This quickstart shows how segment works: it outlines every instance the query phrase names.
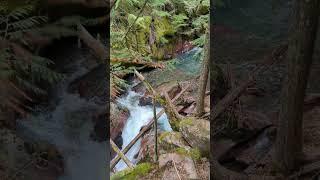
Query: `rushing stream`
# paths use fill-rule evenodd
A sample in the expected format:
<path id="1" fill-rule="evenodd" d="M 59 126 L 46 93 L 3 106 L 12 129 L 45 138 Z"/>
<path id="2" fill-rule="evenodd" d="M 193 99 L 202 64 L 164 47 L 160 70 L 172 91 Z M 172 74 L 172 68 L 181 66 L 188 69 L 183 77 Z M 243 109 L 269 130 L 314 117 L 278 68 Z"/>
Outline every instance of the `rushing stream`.
<path id="1" fill-rule="evenodd" d="M 130 111 L 130 115 L 122 133 L 123 144 L 123 148 L 127 146 L 134 138 L 140 131 L 141 128 L 145 125 L 147 125 L 153 116 L 153 110 L 152 106 L 139 106 L 139 99 L 142 95 L 130 90 L 129 90 L 127 94 L 123 97 L 118 100 L 119 105 L 126 107 Z M 131 162 L 137 163 L 137 160 L 133 157 L 139 152 L 141 140 L 140 138 L 135 144 L 128 152 L 126 155 Z M 158 120 L 159 129 L 163 131 L 172 131 L 166 115 L 164 113 Z M 117 171 L 123 170 L 127 167 L 125 163 L 121 160 L 115 167 Z M 160 112 L 162 109 L 158 107 L 155 111 Z"/>
<path id="2" fill-rule="evenodd" d="M 122 148 L 126 147 L 131 141 L 140 131 L 143 126 L 149 123 L 149 122 L 153 116 L 153 110 L 152 106 L 139 106 L 139 100 L 143 95 L 135 92 L 129 89 L 126 94 L 122 97 L 118 99 L 118 104 L 125 107 L 130 111 L 130 115 L 124 128 L 122 132 L 122 136 L 123 142 Z M 199 56 L 198 56 L 202 49 L 200 48 L 194 48 L 187 52 L 180 55 L 174 64 L 174 70 L 167 69 L 163 70 L 154 70 L 149 74 L 145 75 L 147 79 L 155 75 L 158 83 L 164 80 L 169 80 L 173 77 L 174 78 L 183 80 L 185 78 L 189 78 L 198 74 L 200 69 L 200 64 L 198 60 Z M 136 164 L 138 160 L 133 157 L 139 152 L 141 141 L 141 139 L 136 142 L 136 143 L 129 151 L 126 155 L 130 161 Z M 164 113 L 158 120 L 158 127 L 160 131 L 172 131 L 171 127 L 169 123 L 166 115 Z M 125 169 L 127 166 L 122 160 L 114 167 L 117 171 Z M 176 72 L 180 72 L 181 77 L 174 76 Z M 162 108 L 157 106 L 156 111 L 160 112 Z M 162 78 L 158 80 L 157 78 Z"/>
<path id="3" fill-rule="evenodd" d="M 76 60 L 76 62 L 70 64 L 70 69 L 71 73 L 60 83 L 56 85 L 54 93 L 50 99 L 49 106 L 40 106 L 34 115 L 26 119 L 19 120 L 18 128 L 18 132 L 22 137 L 26 137 L 32 141 L 45 141 L 54 145 L 55 145 L 62 155 L 64 160 L 65 169 L 64 174 L 59 180 L 102 180 L 107 179 L 107 173 L 105 168 L 107 163 L 106 151 L 107 147 L 106 142 L 101 142 L 101 143 L 94 141 L 90 138 L 90 134 L 93 130 L 94 125 L 92 121 L 93 114 L 103 107 L 96 103 L 94 98 L 88 101 L 84 98 L 80 98 L 78 94 L 70 94 L 67 90 L 71 82 L 87 73 L 88 71 L 82 64 L 81 60 Z"/>

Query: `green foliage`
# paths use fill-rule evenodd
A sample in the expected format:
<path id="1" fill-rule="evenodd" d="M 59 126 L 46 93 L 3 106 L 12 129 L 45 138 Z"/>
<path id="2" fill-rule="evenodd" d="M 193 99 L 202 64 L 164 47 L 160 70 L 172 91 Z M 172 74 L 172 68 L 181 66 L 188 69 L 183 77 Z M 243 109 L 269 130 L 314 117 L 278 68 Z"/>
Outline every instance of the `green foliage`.
<path id="1" fill-rule="evenodd" d="M 33 5 L 18 6 L 11 9 L 7 6 L 3 5 L 0 11 L 0 42 L 1 46 L 0 65 L 0 80 L 2 84 L 0 90 L 0 96 L 6 96 L 5 100 L 2 104 L 3 107 L 10 106 L 20 113 L 24 112 L 22 107 L 24 100 L 32 100 L 27 94 L 31 93 L 41 95 L 45 95 L 46 91 L 39 87 L 39 83 L 45 82 L 49 84 L 53 84 L 62 79 L 63 75 L 56 72 L 49 68 L 54 62 L 46 58 L 38 56 L 35 52 L 36 48 L 32 46 L 32 42 L 28 38 L 24 38 L 28 35 L 40 37 L 52 36 L 59 37 L 64 33 L 62 27 L 54 26 L 55 25 L 46 26 L 47 17 L 34 15 L 35 9 Z M 56 30 L 51 28 L 56 27 Z M 68 29 L 69 32 L 72 31 Z"/>
<path id="2" fill-rule="evenodd" d="M 111 175 L 111 180 L 124 180 L 122 179 L 131 180 L 136 180 L 140 177 L 142 177 L 146 175 L 148 173 L 153 169 L 153 165 L 150 163 L 143 163 L 139 164 L 132 169 L 126 169 L 122 171 L 118 172 L 112 176 Z"/>
<path id="3" fill-rule="evenodd" d="M 128 60 L 140 59 L 146 61 L 161 60 L 165 59 L 165 55 L 171 55 L 175 53 L 173 51 L 178 39 L 187 39 L 193 42 L 194 45 L 202 47 L 205 43 L 205 36 L 202 35 L 208 30 L 209 12 L 209 8 L 210 4 L 209 0 L 136 0 L 118 0 L 111 12 L 111 37 L 110 41 L 111 45 L 111 59 L 115 59 L 120 58 Z M 120 80 L 119 76 L 112 75 L 116 73 L 111 73 L 111 83 L 119 87 L 112 87 L 112 89 L 116 91 L 111 93 L 113 95 L 117 94 L 122 88 L 123 81 Z M 177 60 L 173 59 L 165 63 L 170 71 L 173 69 Z"/>

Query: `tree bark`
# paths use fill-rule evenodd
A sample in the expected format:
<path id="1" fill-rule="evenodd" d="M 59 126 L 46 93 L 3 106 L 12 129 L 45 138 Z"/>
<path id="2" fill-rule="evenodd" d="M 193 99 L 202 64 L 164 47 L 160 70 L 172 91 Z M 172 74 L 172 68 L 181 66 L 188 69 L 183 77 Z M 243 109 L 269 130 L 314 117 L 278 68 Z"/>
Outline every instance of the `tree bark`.
<path id="1" fill-rule="evenodd" d="M 205 96 L 207 84 L 209 73 L 209 65 L 210 61 L 209 50 L 209 36 L 207 33 L 206 38 L 206 40 L 204 52 L 204 57 L 203 61 L 201 74 L 200 78 L 198 94 L 197 99 L 196 106 L 197 104 L 196 110 L 196 114 L 197 116 L 201 116 L 203 115 L 205 111 L 204 108 L 205 100 Z"/>
<path id="2" fill-rule="evenodd" d="M 295 0 L 294 5 L 294 23 L 292 29 L 291 39 L 289 40 L 288 55 L 287 57 L 288 61 L 287 69 L 288 71 L 282 92 L 282 98 L 279 116 L 279 123 L 276 144 L 275 159 L 275 163 L 279 169 L 281 171 L 286 174 L 299 167 L 299 160 L 302 154 L 303 140 L 302 130 L 303 124 L 302 120 L 303 114 L 303 102 L 312 59 L 317 30 L 319 11 L 320 13 L 319 4 L 320 0 Z"/>

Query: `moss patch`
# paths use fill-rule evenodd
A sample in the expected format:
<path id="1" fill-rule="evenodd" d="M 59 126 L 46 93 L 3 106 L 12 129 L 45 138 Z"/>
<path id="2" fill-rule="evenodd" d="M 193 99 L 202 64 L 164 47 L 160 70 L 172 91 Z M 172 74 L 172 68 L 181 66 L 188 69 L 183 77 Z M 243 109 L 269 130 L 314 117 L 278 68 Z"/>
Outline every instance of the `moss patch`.
<path id="1" fill-rule="evenodd" d="M 187 150 L 183 148 L 178 148 L 174 150 L 176 151 L 175 152 L 181 155 L 190 156 L 192 159 L 198 161 L 196 160 L 200 160 L 201 156 L 202 158 L 200 150 L 197 148 L 193 148 L 189 150 Z"/>
<path id="2" fill-rule="evenodd" d="M 159 142 L 162 142 L 166 136 L 167 138 L 168 134 L 169 136 L 171 132 L 163 132 L 159 137 Z"/>
<path id="3" fill-rule="evenodd" d="M 112 176 L 111 175 L 111 180 L 135 180 L 139 178 L 137 177 L 144 176 L 151 171 L 154 167 L 154 165 L 150 163 L 142 163 L 138 165 L 132 169 L 128 169 L 121 171 L 118 172 Z"/>
<path id="4" fill-rule="evenodd" d="M 190 126 L 194 125 L 193 124 L 193 122 L 194 118 L 189 118 L 191 117 L 183 119 L 182 119 L 179 124 L 179 127 Z"/>

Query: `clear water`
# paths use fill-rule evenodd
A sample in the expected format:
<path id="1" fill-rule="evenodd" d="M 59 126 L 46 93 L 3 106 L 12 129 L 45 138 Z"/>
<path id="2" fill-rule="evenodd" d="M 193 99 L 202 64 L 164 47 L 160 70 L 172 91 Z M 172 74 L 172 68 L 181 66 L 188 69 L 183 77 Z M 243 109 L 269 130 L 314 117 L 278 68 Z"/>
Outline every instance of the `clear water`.
<path id="1" fill-rule="evenodd" d="M 122 134 L 123 144 L 123 148 L 127 146 L 134 138 L 135 136 L 139 134 L 141 127 L 148 124 L 153 116 L 153 106 L 139 106 L 139 99 L 142 95 L 130 90 L 129 90 L 126 96 L 122 97 L 123 98 L 118 99 L 118 104 L 125 107 L 130 111 L 130 115 L 124 128 Z M 140 138 L 135 144 L 126 154 L 126 155 L 131 162 L 135 164 L 138 162 L 134 157 L 139 151 L 141 142 Z M 171 127 L 165 114 L 163 114 L 158 120 L 159 129 L 165 131 L 172 131 Z M 124 169 L 128 166 L 121 160 L 115 167 L 116 170 L 119 171 Z M 156 108 L 157 113 L 161 111 L 161 108 Z"/>

